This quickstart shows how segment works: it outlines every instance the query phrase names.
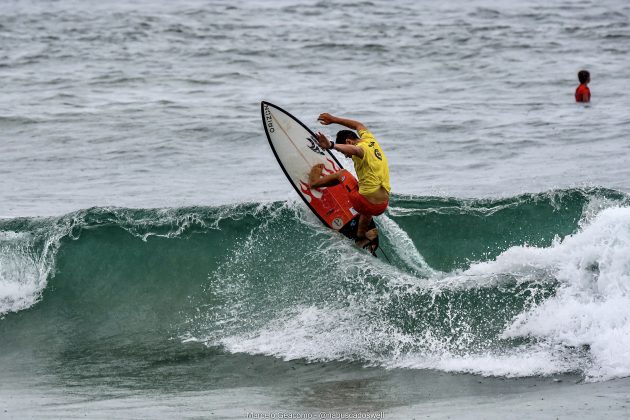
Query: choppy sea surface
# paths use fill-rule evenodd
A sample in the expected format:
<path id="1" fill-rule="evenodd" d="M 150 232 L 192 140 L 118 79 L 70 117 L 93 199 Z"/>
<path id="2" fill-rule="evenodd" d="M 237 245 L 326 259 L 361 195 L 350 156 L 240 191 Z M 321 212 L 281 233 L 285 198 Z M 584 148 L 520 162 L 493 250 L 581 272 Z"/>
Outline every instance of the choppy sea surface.
<path id="1" fill-rule="evenodd" d="M 360 414 L 394 418 L 501 418 L 518 413 L 520 417 L 598 418 L 630 416 L 630 99 L 630 4 L 625 1 L 327 1 L 33 1 L 5 1 L 0 11 L 0 408 L 0 418 L 170 418 L 260 418 L 267 413 L 301 418 L 359 418 Z M 338 126 L 319 127 L 315 117 L 323 111 L 360 120 L 375 134 L 389 158 L 393 195 L 390 208 L 378 221 L 387 258 L 374 259 L 322 226 L 299 199 L 278 166 L 265 138 L 260 116 L 261 99 L 282 106 L 312 128 L 333 136 Z M 573 97 L 579 69 L 591 71 L 591 104 L 576 104 Z"/>

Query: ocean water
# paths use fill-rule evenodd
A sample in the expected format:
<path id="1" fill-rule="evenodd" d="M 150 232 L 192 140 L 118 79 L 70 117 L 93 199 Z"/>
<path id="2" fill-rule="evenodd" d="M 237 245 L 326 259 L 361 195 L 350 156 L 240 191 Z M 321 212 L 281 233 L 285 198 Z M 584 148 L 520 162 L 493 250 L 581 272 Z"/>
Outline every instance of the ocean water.
<path id="1" fill-rule="evenodd" d="M 630 4 L 624 1 L 462 1 L 437 2 L 248 1 L 13 1 L 2 3 L 0 21 L 0 418 L 322 418 L 505 418 L 622 418 L 630 414 L 630 110 Z M 385 258 L 374 259 L 319 223 L 293 191 L 269 149 L 260 118 L 261 99 L 282 106 L 312 128 L 333 136 L 338 126 L 318 127 L 316 116 L 323 111 L 360 120 L 375 134 L 388 156 L 393 194 L 389 210 L 378 219 Z M 575 104 L 576 72 L 586 67 L 591 73 L 591 104 Z"/>

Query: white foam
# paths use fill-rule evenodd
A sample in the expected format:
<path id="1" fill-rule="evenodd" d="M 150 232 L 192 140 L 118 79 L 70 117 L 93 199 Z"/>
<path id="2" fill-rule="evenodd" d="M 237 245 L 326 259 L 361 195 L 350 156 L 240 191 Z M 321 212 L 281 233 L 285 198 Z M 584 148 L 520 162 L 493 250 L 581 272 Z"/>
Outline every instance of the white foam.
<path id="1" fill-rule="evenodd" d="M 497 258 L 495 262 L 479 264 L 468 271 L 475 273 L 526 271 L 530 268 L 548 270 L 561 285 L 555 296 L 528 311 L 517 316 L 503 334 L 503 338 L 530 337 L 565 346 L 588 346 L 591 363 L 585 370 L 587 380 L 611 379 L 630 375 L 630 208 L 609 208 L 591 216 L 589 224 L 585 224 L 581 231 L 562 240 L 556 240 L 550 248 L 517 247 L 509 250 Z"/>
<path id="2" fill-rule="evenodd" d="M 308 306 L 301 306 L 290 312 L 286 313 L 259 330 L 251 333 L 231 336 L 222 339 L 219 343 L 231 352 L 241 352 L 270 355 L 279 357 L 285 360 L 301 359 L 325 361 L 332 360 L 354 360 L 375 338 L 371 333 L 358 329 L 352 312 L 343 310 L 333 310 Z"/>
<path id="3" fill-rule="evenodd" d="M 33 251 L 32 246 L 32 238 L 30 234 L 5 231 L 0 233 L 0 315 L 21 310 L 32 306 L 39 298 L 40 293 L 45 284 L 48 273 L 48 269 Z"/>
<path id="4" fill-rule="evenodd" d="M 564 289 L 555 297 L 526 313 L 520 315 L 504 333 L 503 337 L 516 337 L 527 336 L 545 339 L 549 342 L 574 347 L 588 346 L 590 362 L 585 368 L 586 380 L 604 380 L 630 375 L 630 315 L 628 311 L 630 300 L 626 297 L 618 297 L 597 301 L 594 298 L 574 293 L 568 289 Z"/>
<path id="5" fill-rule="evenodd" d="M 378 365 L 389 368 L 434 369 L 450 372 L 462 372 L 493 376 L 516 377 L 553 374 L 576 370 L 577 363 L 570 357 L 572 352 L 542 344 L 524 345 L 510 350 L 457 354 L 451 350 L 460 346 L 446 338 L 437 336 L 429 331 L 421 337 L 414 337 L 373 319 L 367 314 L 355 309 L 337 309 L 333 310 L 311 306 L 303 306 L 287 312 L 261 329 L 248 333 L 238 334 L 223 338 L 214 343 L 233 353 L 263 354 L 278 357 L 284 360 L 304 359 L 310 361 L 325 361 L 338 360 L 361 361 L 370 365 Z"/>
<path id="6" fill-rule="evenodd" d="M 317 252 L 331 253 L 339 258 L 340 278 L 350 289 L 340 291 L 335 300 L 313 304 L 298 300 L 296 306 L 274 314 L 272 319 L 247 330 L 227 331 L 220 337 L 197 340 L 223 346 L 229 351 L 271 355 L 284 359 L 329 360 L 351 360 L 392 368 L 437 369 L 445 371 L 509 377 L 544 375 L 581 371 L 589 381 L 605 380 L 630 375 L 630 208 L 609 208 L 587 214 L 578 232 L 563 239 L 556 238 L 548 248 L 519 246 L 508 249 L 493 261 L 479 263 L 446 277 L 439 273 L 431 279 L 414 276 L 355 252 L 339 252 L 339 247 L 350 246 L 344 241 L 331 241 Z M 556 294 L 537 304 L 532 300 L 525 304 L 525 309 L 506 324 L 493 343 L 486 345 L 460 314 L 455 312 L 450 334 L 441 326 L 426 325 L 406 332 L 388 312 L 391 308 L 414 322 L 423 322 L 400 306 L 416 296 L 497 286 L 505 279 L 513 283 L 533 282 L 548 288 L 553 287 Z M 395 232 L 388 224 L 383 231 Z M 435 300 L 430 305 L 444 305 Z M 447 310 L 451 316 L 456 307 Z"/>
<path id="7" fill-rule="evenodd" d="M 440 346 L 443 351 L 436 351 L 431 353 L 411 354 L 386 364 L 387 367 L 422 369 L 435 369 L 450 372 L 472 373 L 487 376 L 517 377 L 534 376 L 545 376 L 575 370 L 575 364 L 567 356 L 567 352 L 562 352 L 541 346 L 533 345 L 531 346 L 522 346 L 504 352 L 500 351 L 459 355 L 449 351 L 447 346 Z"/>

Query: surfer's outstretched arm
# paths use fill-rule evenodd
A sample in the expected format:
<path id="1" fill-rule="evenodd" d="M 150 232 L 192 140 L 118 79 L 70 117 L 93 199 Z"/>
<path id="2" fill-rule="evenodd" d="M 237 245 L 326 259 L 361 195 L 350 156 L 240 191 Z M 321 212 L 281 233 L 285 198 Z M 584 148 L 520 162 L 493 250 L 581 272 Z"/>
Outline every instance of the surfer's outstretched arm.
<path id="1" fill-rule="evenodd" d="M 318 145 L 324 149 L 332 150 L 336 150 L 343 153 L 348 157 L 355 155 L 359 157 L 359 158 L 363 158 L 365 152 L 361 148 L 354 145 L 348 144 L 335 144 L 330 141 L 322 132 L 318 132 L 316 136 L 318 143 Z"/>
<path id="2" fill-rule="evenodd" d="M 339 124 L 356 131 L 367 130 L 367 128 L 360 122 L 355 120 L 344 118 L 334 116 L 328 113 L 321 113 L 318 119 L 322 125 L 328 125 L 334 123 Z"/>
<path id="3" fill-rule="evenodd" d="M 348 144 L 337 144 L 333 146 L 333 149 L 341 152 L 348 157 L 353 156 L 357 156 L 362 159 L 364 155 L 364 151 L 360 147 Z"/>

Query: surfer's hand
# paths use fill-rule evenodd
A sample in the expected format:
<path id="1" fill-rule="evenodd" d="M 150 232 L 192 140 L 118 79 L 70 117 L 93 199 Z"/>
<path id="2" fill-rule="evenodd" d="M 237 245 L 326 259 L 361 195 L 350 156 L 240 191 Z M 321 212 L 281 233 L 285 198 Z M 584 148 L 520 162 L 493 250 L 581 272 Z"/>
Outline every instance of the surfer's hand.
<path id="1" fill-rule="evenodd" d="M 322 125 L 328 125 L 334 122 L 334 118 L 331 114 L 327 113 L 323 113 L 319 115 L 318 120 Z"/>
<path id="2" fill-rule="evenodd" d="M 323 133 L 319 132 L 317 134 L 318 145 L 322 148 L 325 149 L 329 149 L 331 145 L 330 141 L 328 139 Z"/>

